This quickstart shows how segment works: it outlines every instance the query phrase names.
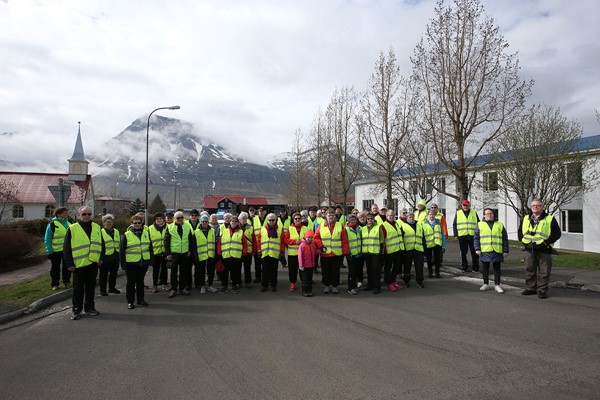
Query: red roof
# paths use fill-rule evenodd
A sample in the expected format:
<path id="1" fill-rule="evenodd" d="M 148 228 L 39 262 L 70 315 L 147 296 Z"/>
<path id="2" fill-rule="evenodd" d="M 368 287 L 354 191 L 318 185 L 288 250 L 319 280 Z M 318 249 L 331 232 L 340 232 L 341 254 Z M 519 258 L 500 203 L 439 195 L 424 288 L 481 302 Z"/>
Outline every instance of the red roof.
<path id="1" fill-rule="evenodd" d="M 218 208 L 218 202 L 226 198 L 230 199 L 233 202 L 239 204 L 244 204 L 244 198 L 245 200 L 245 204 L 250 205 L 258 205 L 256 206 L 264 205 L 268 205 L 268 200 L 263 197 L 249 197 L 241 195 L 206 195 L 204 198 L 204 208 Z"/>
<path id="2" fill-rule="evenodd" d="M 43 173 L 13 172 L 0 172 L 0 180 L 13 185 L 16 189 L 15 201 L 10 202 L 29 204 L 56 204 L 57 202 L 47 186 L 58 186 L 58 179 L 68 180 L 69 174 Z M 87 175 L 85 181 L 76 181 L 71 187 L 71 193 L 67 203 L 76 204 L 80 204 L 85 200 L 87 192 L 91 183 L 91 175 Z"/>

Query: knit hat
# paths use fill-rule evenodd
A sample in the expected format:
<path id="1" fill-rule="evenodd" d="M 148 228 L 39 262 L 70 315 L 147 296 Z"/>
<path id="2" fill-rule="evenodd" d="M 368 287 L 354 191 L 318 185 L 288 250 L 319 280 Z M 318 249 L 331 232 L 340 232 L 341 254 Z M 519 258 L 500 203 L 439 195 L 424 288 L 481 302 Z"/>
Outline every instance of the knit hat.
<path id="1" fill-rule="evenodd" d="M 426 206 L 426 202 L 425 199 L 420 199 L 418 203 L 418 205 Z"/>
<path id="2" fill-rule="evenodd" d="M 304 235 L 304 237 L 305 239 L 309 237 L 314 237 L 314 232 L 311 230 L 307 230 Z"/>
<path id="3" fill-rule="evenodd" d="M 103 223 L 107 220 L 112 220 L 110 221 L 114 220 L 114 219 L 113 215 L 109 214 L 104 214 L 106 215 L 102 216 L 102 223 Z"/>
<path id="4" fill-rule="evenodd" d="M 206 215 L 202 215 L 200 218 L 201 223 L 203 221 L 209 221 L 209 217 Z"/>

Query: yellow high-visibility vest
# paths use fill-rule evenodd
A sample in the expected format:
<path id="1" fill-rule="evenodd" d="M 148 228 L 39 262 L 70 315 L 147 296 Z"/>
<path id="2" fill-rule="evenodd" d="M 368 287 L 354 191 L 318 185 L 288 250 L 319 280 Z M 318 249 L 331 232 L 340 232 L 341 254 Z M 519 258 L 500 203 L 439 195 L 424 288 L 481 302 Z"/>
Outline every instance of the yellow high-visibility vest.
<path id="1" fill-rule="evenodd" d="M 70 224 L 67 222 L 68 225 L 66 228 L 60 221 L 55 220 L 51 222 L 56 226 L 53 233 L 52 244 L 52 248 L 53 252 L 59 252 L 63 251 L 64 244 L 64 240 L 67 232 L 68 227 Z"/>
<path id="2" fill-rule="evenodd" d="M 330 232 L 328 223 L 324 223 L 323 225 L 319 224 L 320 237 L 323 244 L 326 248 L 325 254 L 333 254 L 337 256 L 343 255 L 342 242 L 341 238 L 342 234 L 342 225 L 338 222 L 336 222 L 333 228 L 333 232 Z"/>
<path id="3" fill-rule="evenodd" d="M 375 225 L 371 227 L 365 226 L 361 227 L 362 245 L 362 252 L 368 254 L 380 254 L 381 233 L 379 225 Z"/>
<path id="4" fill-rule="evenodd" d="M 222 232 L 221 239 L 221 253 L 223 258 L 241 258 L 243 254 L 243 245 L 242 238 L 244 235 L 244 231 L 241 229 L 236 230 L 231 236 L 231 230 L 228 228 Z"/>
<path id="5" fill-rule="evenodd" d="M 114 237 L 111 237 L 103 227 L 101 230 L 103 240 L 105 244 L 105 255 L 111 255 L 118 251 L 120 240 L 120 235 L 118 231 L 114 228 L 113 233 Z"/>
<path id="6" fill-rule="evenodd" d="M 299 241 L 303 238 L 305 233 L 309 229 L 305 226 L 302 226 L 299 234 L 297 230 L 294 226 L 290 226 L 289 233 L 290 239 L 292 240 Z M 299 248 L 299 244 L 288 244 L 288 256 L 297 256 L 298 254 Z"/>
<path id="7" fill-rule="evenodd" d="M 553 216 L 548 215 L 542 220 L 540 220 L 534 228 L 531 224 L 530 218 L 528 214 L 524 219 L 522 227 L 522 243 L 527 244 L 531 243 L 540 244 L 545 240 L 549 239 L 551 232 L 551 227 Z M 549 247 L 553 247 L 552 243 Z"/>
<path id="8" fill-rule="evenodd" d="M 280 253 L 280 249 L 282 237 L 282 228 L 279 224 L 277 227 L 277 238 L 269 238 L 268 235 L 267 227 L 262 227 L 260 232 L 261 242 L 261 250 L 262 254 L 261 258 L 264 258 L 268 256 L 274 258 L 279 258 Z"/>
<path id="9" fill-rule="evenodd" d="M 480 221 L 478 224 L 479 231 L 480 247 L 481 252 L 490 253 L 494 252 L 497 253 L 503 253 L 502 238 L 503 229 L 503 225 L 500 221 L 495 221 L 491 229 L 486 221 Z"/>
<path id="10" fill-rule="evenodd" d="M 171 253 L 180 254 L 187 253 L 190 249 L 189 237 L 191 230 L 190 224 L 186 224 L 178 225 L 174 223 L 168 226 L 168 227 L 171 238 L 170 239 L 170 247 Z M 183 235 L 181 237 L 178 232 L 178 226 L 181 226 Z"/>
<path id="11" fill-rule="evenodd" d="M 125 259 L 126 263 L 139 263 L 143 260 L 150 260 L 150 247 L 151 243 L 149 238 L 148 231 L 143 230 L 141 235 L 142 236 L 138 238 L 132 231 L 128 230 L 125 234 L 127 241 L 127 246 L 125 250 Z"/>
<path id="12" fill-rule="evenodd" d="M 194 233 L 196 239 L 197 251 L 199 261 L 203 261 L 215 257 L 215 239 L 216 241 L 215 231 L 213 228 L 209 228 L 207 236 L 201 229 L 196 229 Z"/>
<path id="13" fill-rule="evenodd" d="M 361 254 L 362 238 L 360 225 L 357 231 L 354 231 L 353 229 L 346 225 L 346 231 L 348 238 L 350 253 L 353 257 L 354 256 Z"/>
<path id="14" fill-rule="evenodd" d="M 92 223 L 92 227 L 91 236 L 89 237 L 78 222 L 70 225 L 69 229 L 71 232 L 71 249 L 74 262 L 76 268 L 84 267 L 99 261 L 101 250 L 101 229 L 99 225 L 93 222 Z"/>
<path id="15" fill-rule="evenodd" d="M 401 225 L 398 221 L 394 226 L 387 221 L 383 222 L 383 226 L 386 232 L 385 243 L 386 253 L 391 254 L 405 249 L 405 245 L 403 239 L 401 231 Z"/>
<path id="16" fill-rule="evenodd" d="M 406 251 L 415 250 L 422 252 L 424 251 L 422 242 L 423 238 L 423 228 L 421 223 L 417 222 L 414 229 L 410 224 L 402 222 L 402 228 L 404 232 L 404 246 Z"/>
<path id="17" fill-rule="evenodd" d="M 168 228 L 166 225 L 160 232 L 154 224 L 149 227 L 149 235 L 151 242 L 154 255 L 159 255 L 164 254 L 164 238 Z"/>
<path id="18" fill-rule="evenodd" d="M 457 224 L 456 224 L 459 237 L 468 235 L 473 236 L 474 234 L 475 227 L 477 224 L 477 216 L 475 211 L 469 210 L 468 219 L 463 210 L 458 210 L 456 216 L 456 220 Z"/>

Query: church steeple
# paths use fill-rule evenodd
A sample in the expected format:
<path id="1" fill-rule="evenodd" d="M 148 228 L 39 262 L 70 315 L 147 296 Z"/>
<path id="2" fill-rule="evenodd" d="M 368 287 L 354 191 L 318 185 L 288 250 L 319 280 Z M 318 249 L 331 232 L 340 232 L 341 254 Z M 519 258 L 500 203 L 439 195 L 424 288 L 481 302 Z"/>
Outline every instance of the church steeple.
<path id="1" fill-rule="evenodd" d="M 88 166 L 89 162 L 85 158 L 82 142 L 80 126 L 81 122 L 78 122 L 79 125 L 77 138 L 73 154 L 69 160 L 69 180 L 76 181 L 84 181 L 88 174 Z"/>

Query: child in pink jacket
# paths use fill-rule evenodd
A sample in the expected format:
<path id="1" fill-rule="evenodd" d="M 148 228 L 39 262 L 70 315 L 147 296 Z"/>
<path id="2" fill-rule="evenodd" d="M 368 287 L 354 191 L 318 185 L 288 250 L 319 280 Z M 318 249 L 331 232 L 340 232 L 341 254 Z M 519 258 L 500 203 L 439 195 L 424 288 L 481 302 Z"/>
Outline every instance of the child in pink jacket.
<path id="1" fill-rule="evenodd" d="M 302 295 L 305 297 L 313 297 L 312 288 L 312 281 L 315 264 L 316 256 L 318 254 L 318 250 L 314 242 L 314 232 L 311 230 L 307 230 L 299 246 L 298 257 L 298 261 L 302 285 Z"/>

